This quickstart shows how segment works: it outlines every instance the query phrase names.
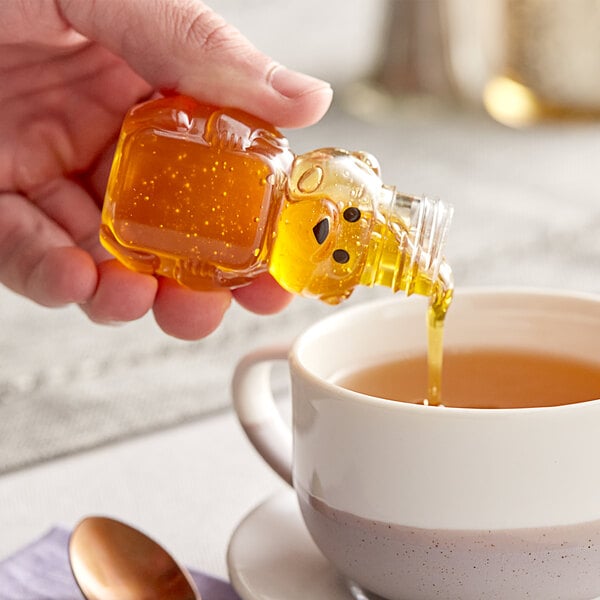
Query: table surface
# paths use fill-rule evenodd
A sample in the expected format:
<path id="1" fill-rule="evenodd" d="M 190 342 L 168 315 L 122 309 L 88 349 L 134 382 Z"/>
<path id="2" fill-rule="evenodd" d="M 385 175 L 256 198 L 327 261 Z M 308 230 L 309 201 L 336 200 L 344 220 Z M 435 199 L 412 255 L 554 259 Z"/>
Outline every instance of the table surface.
<path id="1" fill-rule="evenodd" d="M 0 559 L 36 538 L 56 523 L 71 527 L 83 516 L 94 514 L 113 516 L 135 525 L 162 543 L 184 564 L 210 574 L 227 578 L 225 558 L 228 541 L 236 526 L 251 509 L 264 499 L 286 485 L 264 464 L 246 439 L 231 409 L 187 425 L 143 436 L 53 461 L 0 477 Z"/>

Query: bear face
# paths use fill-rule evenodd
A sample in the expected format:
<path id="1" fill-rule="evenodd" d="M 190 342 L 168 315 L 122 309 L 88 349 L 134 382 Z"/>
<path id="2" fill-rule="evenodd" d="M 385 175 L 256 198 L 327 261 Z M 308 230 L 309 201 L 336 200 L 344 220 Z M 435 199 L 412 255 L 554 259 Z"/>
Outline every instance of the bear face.
<path id="1" fill-rule="evenodd" d="M 295 157 L 288 182 L 287 195 L 278 224 L 270 264 L 271 273 L 288 290 L 335 304 L 348 297 L 358 283 L 366 260 L 368 247 L 377 217 L 377 207 L 382 187 L 377 160 L 365 153 L 354 153 L 327 147 Z"/>

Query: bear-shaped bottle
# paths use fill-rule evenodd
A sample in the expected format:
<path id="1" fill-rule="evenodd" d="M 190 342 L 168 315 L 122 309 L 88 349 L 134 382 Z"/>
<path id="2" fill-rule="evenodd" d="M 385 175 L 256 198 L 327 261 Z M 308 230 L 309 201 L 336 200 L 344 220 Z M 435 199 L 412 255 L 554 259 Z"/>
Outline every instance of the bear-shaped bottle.
<path id="1" fill-rule="evenodd" d="M 348 297 L 357 285 L 380 285 L 436 298 L 440 307 L 451 294 L 452 276 L 441 252 L 453 209 L 440 201 L 401 194 L 382 183 L 378 162 L 368 153 L 326 148 L 294 156 L 285 137 L 270 124 L 240 111 L 207 106 L 183 95 L 148 101 L 131 109 L 125 118 L 111 170 L 102 215 L 101 242 L 120 262 L 137 271 L 174 278 L 183 285 L 198 290 L 241 287 L 266 270 L 286 290 L 335 304 Z"/>

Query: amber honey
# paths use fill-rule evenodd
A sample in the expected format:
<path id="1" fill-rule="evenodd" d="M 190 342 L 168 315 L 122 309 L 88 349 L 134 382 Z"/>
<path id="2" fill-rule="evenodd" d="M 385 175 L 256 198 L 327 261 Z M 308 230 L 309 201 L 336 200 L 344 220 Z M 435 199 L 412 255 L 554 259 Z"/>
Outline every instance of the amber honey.
<path id="1" fill-rule="evenodd" d="M 112 169 L 103 212 L 102 241 L 125 264 L 136 270 L 171 277 L 193 289 L 208 289 L 225 285 L 231 287 L 245 283 L 266 269 L 266 260 L 272 241 L 273 226 L 281 207 L 281 190 L 277 189 L 277 174 L 293 160 L 285 139 L 276 130 L 264 128 L 262 124 L 230 131 L 229 116 L 179 96 L 134 109 L 125 121 Z"/>
<path id="2" fill-rule="evenodd" d="M 441 253 L 452 210 L 439 201 L 402 195 L 382 183 L 377 160 L 367 153 L 324 148 L 296 156 L 291 152 L 286 138 L 270 124 L 237 110 L 206 106 L 190 98 L 179 96 L 151 101 L 133 108 L 126 116 L 112 166 L 102 216 L 101 241 L 123 264 L 137 271 L 169 277 L 195 290 L 248 285 L 258 274 L 269 271 L 282 287 L 292 292 L 336 304 L 348 297 L 357 285 L 383 285 L 399 291 L 427 296 L 431 298 L 428 322 L 431 363 L 430 401 L 439 401 L 443 322 L 452 294 L 451 279 Z"/>

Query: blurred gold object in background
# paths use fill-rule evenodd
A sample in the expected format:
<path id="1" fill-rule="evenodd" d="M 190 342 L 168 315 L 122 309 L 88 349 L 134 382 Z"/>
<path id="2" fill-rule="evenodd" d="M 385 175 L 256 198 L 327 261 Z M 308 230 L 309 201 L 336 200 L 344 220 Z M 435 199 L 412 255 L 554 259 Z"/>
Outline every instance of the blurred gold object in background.
<path id="1" fill-rule="evenodd" d="M 501 36 L 503 58 L 496 75 L 490 78 L 482 93 L 486 110 L 495 118 L 508 125 L 519 126 L 550 119 L 600 118 L 600 0 L 503 0 Z"/>
<path id="2" fill-rule="evenodd" d="M 422 112 L 432 108 L 465 106 L 483 108 L 496 120 L 510 126 L 519 127 L 549 120 L 600 119 L 600 0 L 436 0 L 388 0 L 381 39 L 379 58 L 369 77 L 352 88 L 354 111 L 381 118 L 381 113 L 418 106 Z"/>

